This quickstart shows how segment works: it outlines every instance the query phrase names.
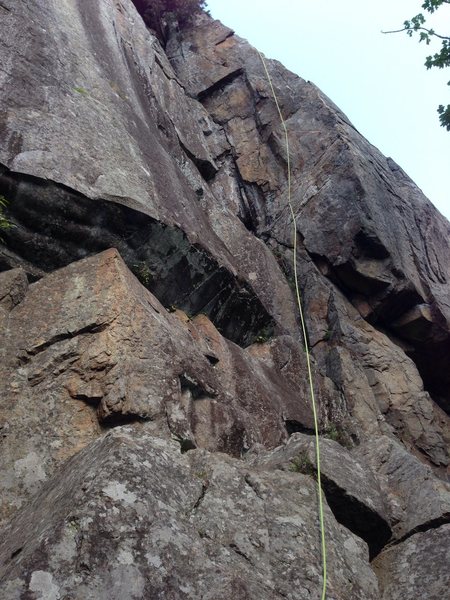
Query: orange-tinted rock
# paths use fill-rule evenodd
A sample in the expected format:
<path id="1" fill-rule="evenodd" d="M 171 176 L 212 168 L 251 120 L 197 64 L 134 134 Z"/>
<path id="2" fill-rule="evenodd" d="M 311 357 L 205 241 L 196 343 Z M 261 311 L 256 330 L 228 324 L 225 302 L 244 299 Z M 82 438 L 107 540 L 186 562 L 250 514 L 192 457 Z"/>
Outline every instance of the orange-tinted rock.
<path id="1" fill-rule="evenodd" d="M 308 397 L 304 354 L 294 340 L 286 337 L 276 338 L 269 343 L 243 349 L 225 339 L 204 315 L 191 320 L 180 311 L 171 314 L 138 282 L 114 249 L 103 253 L 54 272 L 32 285 L 22 302 L 11 310 L 3 339 L 2 389 L 1 414 L 6 433 L 3 441 L 2 461 L 5 512 L 20 504 L 59 464 L 98 436 L 103 427 L 129 420 L 150 420 L 165 435 L 175 435 L 184 450 L 198 446 L 239 456 L 256 443 L 274 447 L 288 438 L 287 422 L 309 429 L 313 426 Z M 331 382 L 317 374 L 319 403 L 324 414 L 335 391 Z"/>

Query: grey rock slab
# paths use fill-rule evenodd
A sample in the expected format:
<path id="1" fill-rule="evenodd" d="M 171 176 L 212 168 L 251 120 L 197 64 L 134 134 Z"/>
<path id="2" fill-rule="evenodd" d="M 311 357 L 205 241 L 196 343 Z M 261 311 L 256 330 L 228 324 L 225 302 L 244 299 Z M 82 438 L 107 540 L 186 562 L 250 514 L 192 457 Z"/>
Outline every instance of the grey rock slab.
<path id="1" fill-rule="evenodd" d="M 404 542 L 388 549 L 379 556 L 374 563 L 380 584 L 381 600 L 403 600 L 407 598 L 411 600 L 442 600 L 448 597 L 450 586 L 450 525 L 443 525 L 442 527 L 413 535 Z"/>
<path id="2" fill-rule="evenodd" d="M 19 268 L 0 273 L 0 307 L 7 311 L 12 310 L 25 296 L 28 286 L 28 280 L 25 271 Z"/>
<path id="3" fill-rule="evenodd" d="M 368 543 L 371 556 L 375 556 L 389 540 L 392 534 L 385 500 L 378 481 L 366 464 L 360 460 L 335 441 L 320 436 L 319 443 L 322 487 L 329 506 L 337 520 Z M 294 432 L 285 445 L 263 455 L 248 458 L 251 464 L 280 469 L 284 471 L 301 472 L 317 478 L 316 442 L 314 436 Z"/>
<path id="4" fill-rule="evenodd" d="M 118 427 L 93 443 L 72 459 L 2 531 L 0 546 L 0 590 L 5 600 L 43 591 L 57 598 L 72 596 L 93 599 L 184 598 L 217 600 L 232 597 L 243 600 L 285 598 L 300 600 L 318 596 L 321 582 L 319 557 L 315 485 L 308 478 L 299 474 L 249 470 L 249 466 L 223 455 L 197 451 L 181 454 L 176 443 L 151 436 L 143 425 Z M 377 581 L 368 563 L 366 545 L 335 521 L 329 509 L 324 507 L 329 541 L 329 597 L 338 600 L 376 600 L 378 596 Z"/>
<path id="5" fill-rule="evenodd" d="M 3 32 L 1 49 L 5 67 L 2 73 L 2 89 L 7 110 L 3 117 L 4 126 L 1 158 L 11 169 L 61 182 L 89 196 L 134 198 L 153 199 L 156 203 L 163 198 L 167 180 L 172 179 L 175 185 L 179 184 L 172 161 L 158 139 L 155 94 L 163 102 L 174 102 L 177 96 L 183 97 L 182 108 L 170 115 L 183 121 L 195 152 L 200 145 L 205 156 L 207 148 L 200 130 L 194 131 L 188 129 L 197 118 L 189 112 L 190 105 L 156 41 L 147 30 L 130 1 L 118 5 L 110 0 L 102 0 L 101 5 L 83 5 L 77 2 L 66 5 L 36 1 L 12 6 L 2 19 Z M 166 172 L 144 169 L 150 157 L 166 167 Z M 152 101 L 145 98 L 143 87 L 152 78 Z M 27 37 L 26 23 L 32 28 L 33 36 Z M 38 116 L 40 123 L 38 129 L 32 120 Z M 78 158 L 77 163 L 70 163 L 76 154 Z"/>
<path id="6" fill-rule="evenodd" d="M 367 462 L 377 477 L 385 499 L 389 507 L 390 519 L 394 532 L 394 536 L 398 539 L 402 539 L 418 531 L 430 528 L 450 521 L 450 484 L 435 476 L 430 467 L 424 464 L 411 454 L 396 440 L 386 436 L 382 436 L 364 443 L 353 451 Z"/>

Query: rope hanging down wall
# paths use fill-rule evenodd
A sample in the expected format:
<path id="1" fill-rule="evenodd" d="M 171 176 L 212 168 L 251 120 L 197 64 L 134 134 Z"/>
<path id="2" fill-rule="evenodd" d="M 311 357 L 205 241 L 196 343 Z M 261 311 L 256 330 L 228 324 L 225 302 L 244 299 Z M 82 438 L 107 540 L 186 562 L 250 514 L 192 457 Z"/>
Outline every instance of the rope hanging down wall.
<path id="1" fill-rule="evenodd" d="M 288 204 L 292 220 L 293 238 L 293 268 L 295 288 L 295 292 L 306 356 L 310 395 L 314 421 L 315 441 L 316 462 L 317 468 L 317 486 L 321 545 L 322 565 L 322 573 L 323 579 L 321 600 L 326 600 L 327 578 L 327 552 L 325 534 L 323 503 L 323 494 L 321 483 L 320 450 L 318 417 L 314 389 L 309 346 L 307 335 L 302 301 L 297 270 L 297 242 L 298 240 L 296 216 L 292 204 L 292 185 L 290 153 L 288 132 L 286 122 L 283 117 L 279 101 L 263 55 L 259 53 L 277 110 L 279 115 L 285 138 L 287 162 L 288 184 Z"/>

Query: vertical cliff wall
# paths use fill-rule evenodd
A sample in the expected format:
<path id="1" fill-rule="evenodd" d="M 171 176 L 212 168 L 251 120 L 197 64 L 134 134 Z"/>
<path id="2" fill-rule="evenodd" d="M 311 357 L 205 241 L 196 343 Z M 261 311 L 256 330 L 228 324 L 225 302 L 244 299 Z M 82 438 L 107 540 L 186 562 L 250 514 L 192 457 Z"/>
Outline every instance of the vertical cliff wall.
<path id="1" fill-rule="evenodd" d="M 0 324 L 2 335 L 0 371 L 1 495 L 0 589 L 4 598 L 230 598 L 316 598 L 320 587 L 320 559 L 306 366 L 293 295 L 292 226 L 287 203 L 287 157 L 277 111 L 258 52 L 221 23 L 201 14 L 187 30 L 172 24 L 163 49 L 129 0 L 35 0 L 26 3 L 2 0 L 0 9 L 0 195 L 8 200 L 7 215 L 15 226 L 4 233 L 0 251 Z M 450 489 L 446 477 L 449 462 L 450 226 L 396 163 L 380 154 L 321 91 L 272 60 L 267 63 L 290 135 L 294 209 L 301 243 L 297 262 L 313 359 L 324 459 L 323 469 L 330 578 L 329 596 L 340 600 L 442 597 L 448 585 Z"/>

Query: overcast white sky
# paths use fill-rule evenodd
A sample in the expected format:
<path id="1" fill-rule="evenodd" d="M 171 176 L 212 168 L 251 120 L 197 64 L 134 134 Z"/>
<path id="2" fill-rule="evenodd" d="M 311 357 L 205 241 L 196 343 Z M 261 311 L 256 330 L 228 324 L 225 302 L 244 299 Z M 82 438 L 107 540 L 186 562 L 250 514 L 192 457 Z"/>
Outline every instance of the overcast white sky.
<path id="1" fill-rule="evenodd" d="M 409 175 L 446 217 L 450 220 L 450 133 L 440 126 L 436 109 L 439 104 L 447 105 L 450 100 L 450 88 L 446 85 L 450 77 L 450 69 L 427 71 L 423 64 L 427 55 L 439 50 L 439 45 L 427 46 L 407 37 L 406 33 L 383 35 L 380 31 L 401 28 L 404 21 L 421 12 L 422 0 L 378 0 L 374 2 L 359 0 L 235 0 L 208 0 L 208 7 L 213 17 L 219 19 L 263 52 L 268 57 L 277 59 L 294 72 L 317 85 L 344 111 L 359 131 L 386 155 L 392 157 Z M 440 9 L 430 21 L 438 33 L 450 35 L 450 5 Z"/>

